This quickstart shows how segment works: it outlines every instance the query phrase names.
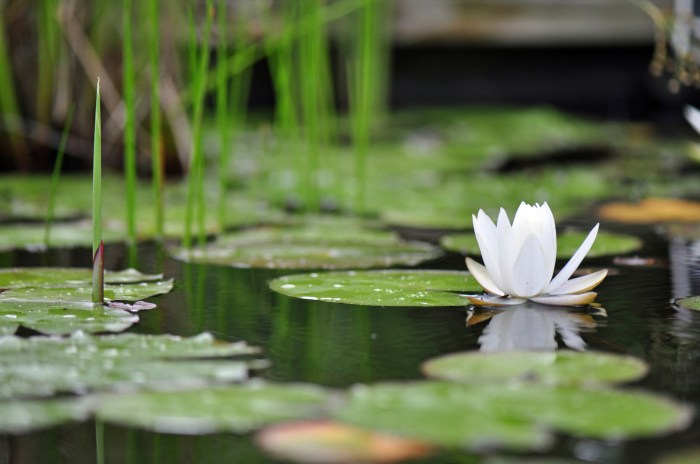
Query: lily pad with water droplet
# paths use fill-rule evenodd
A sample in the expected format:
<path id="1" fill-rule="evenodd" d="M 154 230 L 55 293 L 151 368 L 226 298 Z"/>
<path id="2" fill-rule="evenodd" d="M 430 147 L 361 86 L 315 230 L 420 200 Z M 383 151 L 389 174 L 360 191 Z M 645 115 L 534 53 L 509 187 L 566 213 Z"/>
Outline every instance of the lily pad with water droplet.
<path id="1" fill-rule="evenodd" d="M 127 307 L 123 305 L 94 305 L 91 300 L 91 270 L 71 268 L 19 268 L 0 270 L 0 334 L 14 333 L 18 326 L 22 325 L 31 329 L 50 334 L 67 334 L 79 329 L 88 332 L 121 332 L 139 320 L 133 312 L 151 307 L 142 305 Z M 107 302 L 114 301 L 134 302 L 156 295 L 167 293 L 172 290 L 173 284 L 172 280 L 160 280 L 160 276 L 144 275 L 132 269 L 115 273 L 106 273 L 106 282 L 114 282 L 105 284 L 105 298 Z"/>
<path id="2" fill-rule="evenodd" d="M 224 382 L 247 380 L 249 368 L 262 365 L 260 360 L 249 361 L 226 359 L 235 356 L 258 354 L 259 350 L 244 343 L 226 343 L 217 341 L 207 333 L 188 338 L 166 335 L 148 335 L 134 334 L 112 335 L 96 337 L 78 332 L 67 338 L 53 337 L 20 338 L 12 336 L 0 338 L 0 398 L 9 398 L 43 396 L 70 392 L 79 394 L 97 391 L 129 391 L 147 389 L 167 389 L 193 387 Z"/>
<path id="3" fill-rule="evenodd" d="M 339 269 L 388 267 L 398 265 L 415 265 L 421 262 L 438 257 L 441 253 L 439 249 L 424 243 L 400 241 L 396 236 L 388 232 L 366 229 L 356 226 L 348 226 L 346 221 L 331 227 L 327 224 L 323 224 L 319 227 L 314 226 L 286 229 L 258 229 L 222 236 L 207 246 L 190 250 L 179 249 L 174 252 L 174 257 L 188 262 L 241 267 L 290 269 Z"/>
<path id="4" fill-rule="evenodd" d="M 637 237 L 631 235 L 600 231 L 587 257 L 594 257 L 625 254 L 640 249 L 643 242 Z M 464 254 L 479 255 L 479 250 L 477 240 L 473 233 L 457 234 L 444 236 L 441 240 L 441 245 L 446 249 Z M 567 230 L 557 235 L 557 258 L 570 258 L 576 251 L 587 236 L 588 232 L 575 231 Z"/>
<path id="5" fill-rule="evenodd" d="M 144 392 L 127 395 L 106 395 L 99 398 L 95 417 L 106 422 L 166 433 L 201 434 L 227 431 L 245 433 L 269 424 L 291 420 L 321 417 L 327 415 L 333 395 L 323 388 L 308 384 L 267 384 L 256 382 L 225 387 L 165 392 Z"/>
<path id="6" fill-rule="evenodd" d="M 7 434 L 20 434 L 69 422 L 86 420 L 90 416 L 91 410 L 89 401 L 48 399 L 40 401 L 22 401 L 0 402 L 0 433 Z"/>
<path id="7" fill-rule="evenodd" d="M 681 308 L 688 310 L 696 311 L 700 311 L 700 296 L 689 296 L 691 297 L 680 298 L 673 301 L 674 305 Z"/>
<path id="8" fill-rule="evenodd" d="M 490 353 L 468 352 L 451 354 L 427 360 L 422 366 L 422 371 L 429 377 L 465 383 L 516 382 L 541 383 L 551 385 L 580 385 L 627 382 L 639 379 L 646 374 L 648 367 L 643 361 L 632 357 L 596 352 L 581 352 L 561 350 L 554 352 L 508 352 Z"/>
<path id="9" fill-rule="evenodd" d="M 326 420 L 327 421 L 313 421 L 295 422 L 273 425 L 264 429 L 257 434 L 255 440 L 264 450 L 278 458 L 306 464 L 342 464 L 359 462 L 364 463 L 391 463 L 424 457 L 431 452 L 431 447 L 425 443 L 380 433 Z"/>
<path id="10" fill-rule="evenodd" d="M 580 437 L 600 439 L 618 439 L 650 436 L 684 428 L 689 424 L 690 413 L 687 408 L 672 401 L 645 393 L 604 389 L 584 389 L 576 387 L 550 387 L 540 384 L 492 384 L 481 385 L 440 382 L 415 382 L 378 384 L 370 386 L 359 385 L 352 389 L 346 406 L 337 413 L 337 418 L 352 424 L 447 446 L 474 449 L 501 447 L 516 449 L 543 449 L 551 442 L 552 434 L 561 432 Z"/>
<path id="11" fill-rule="evenodd" d="M 455 292 L 471 292 L 480 291 L 481 287 L 469 273 L 456 271 L 404 270 L 386 270 L 384 271 L 353 271 L 300 274 L 280 277 L 270 282 L 270 289 L 288 296 L 310 300 L 372 306 L 428 307 L 433 306 L 465 306 L 470 304 L 465 297 Z"/>

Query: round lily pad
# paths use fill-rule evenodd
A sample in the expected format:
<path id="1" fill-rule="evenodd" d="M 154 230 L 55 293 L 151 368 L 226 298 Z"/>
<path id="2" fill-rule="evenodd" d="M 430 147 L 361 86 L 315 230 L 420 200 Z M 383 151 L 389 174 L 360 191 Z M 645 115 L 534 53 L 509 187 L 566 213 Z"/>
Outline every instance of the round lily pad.
<path id="1" fill-rule="evenodd" d="M 427 244 L 416 242 L 403 242 L 391 233 L 351 226 L 347 227 L 345 221 L 332 228 L 323 222 L 320 226 L 311 226 L 303 228 L 279 229 L 263 229 L 222 236 L 213 243 L 203 247 L 190 250 L 180 249 L 174 251 L 174 257 L 188 262 L 243 267 L 289 269 L 339 269 L 389 267 L 396 265 L 415 265 L 421 262 L 438 257 L 441 253 L 439 249 Z"/>
<path id="2" fill-rule="evenodd" d="M 603 389 L 584 389 L 576 387 L 550 387 L 540 384 L 493 384 L 481 385 L 438 382 L 415 382 L 378 384 L 371 386 L 358 385 L 352 389 L 346 406 L 337 413 L 338 419 L 356 425 L 448 446 L 478 449 L 499 446 L 516 449 L 541 449 L 547 445 L 555 432 L 562 432 L 581 437 L 601 439 L 617 439 L 648 436 L 679 429 L 688 425 L 690 414 L 687 408 L 663 398 L 644 393 Z"/>
<path id="3" fill-rule="evenodd" d="M 369 463 L 391 463 L 423 457 L 430 453 L 431 447 L 425 443 L 380 433 L 330 421 L 305 421 L 273 425 L 262 430 L 256 436 L 256 442 L 267 452 L 277 457 L 294 462 L 306 463 L 332 464 L 337 463 L 341 464 L 358 462 Z"/>
<path id="4" fill-rule="evenodd" d="M 160 275 L 145 275 L 133 270 L 128 270 L 105 274 L 105 298 L 107 305 L 92 304 L 91 270 L 74 268 L 17 268 L 0 270 L 0 330 L 0 334 L 11 334 L 21 325 L 37 331 L 52 334 L 67 334 L 77 330 L 92 332 L 115 332 L 124 330 L 140 319 L 133 313 L 139 310 L 154 307 L 150 305 L 115 305 L 115 301 L 137 302 L 142 299 L 169 292 L 173 286 L 172 280 L 162 280 Z"/>
<path id="5" fill-rule="evenodd" d="M 610 255 L 626 254 L 641 248 L 643 243 L 639 238 L 634 236 L 603 231 L 600 231 L 587 257 L 596 257 Z M 442 248 L 464 254 L 479 255 L 479 249 L 478 244 L 473 233 L 467 234 L 457 234 L 444 236 L 441 240 Z M 557 258 L 570 258 L 577 250 L 588 234 L 588 232 L 568 230 L 557 235 Z"/>
<path id="6" fill-rule="evenodd" d="M 700 311 L 700 296 L 691 296 L 689 297 L 681 298 L 674 300 L 674 304 L 678 307 L 682 308 L 687 310 Z"/>
<path id="7" fill-rule="evenodd" d="M 506 382 L 510 381 L 540 383 L 554 385 L 573 385 L 626 382 L 638 379 L 646 374 L 648 367 L 643 361 L 632 357 L 596 352 L 582 352 L 562 350 L 554 352 L 506 352 L 490 353 L 468 352 L 451 354 L 426 361 L 422 366 L 423 373 L 430 377 L 466 383 Z"/>
<path id="8" fill-rule="evenodd" d="M 55 337 L 41 337 L 21 338 L 12 336 L 0 338 L 0 398 L 43 396 L 66 392 L 79 393 L 99 391 L 129 391 L 147 389 L 192 387 L 224 382 L 247 380 L 249 368 L 261 364 L 261 360 L 231 359 L 236 356 L 257 354 L 259 350 L 244 343 L 225 343 L 216 340 L 208 333 L 188 338 L 166 335 L 123 334 L 95 337 L 79 332 L 67 338 Z M 196 358 L 207 358 L 206 362 Z"/>
<path id="9" fill-rule="evenodd" d="M 600 207 L 598 211 L 599 216 L 604 219 L 625 223 L 643 223 L 647 224 L 659 222 L 696 222 L 700 221 L 700 202 L 694 201 L 670 198 L 648 198 L 636 203 L 611 202 Z"/>
<path id="10" fill-rule="evenodd" d="M 298 419 L 318 417 L 326 413 L 332 395 L 323 388 L 308 384 L 268 384 L 250 382 L 241 385 L 169 392 L 144 392 L 128 395 L 105 395 L 99 399 L 96 409 L 96 417 L 106 422 L 146 429 L 158 432 L 189 434 L 202 434 L 227 431 L 244 433 L 273 423 Z"/>
<path id="11" fill-rule="evenodd" d="M 469 273 L 456 271 L 404 270 L 386 270 L 382 271 L 353 271 L 301 274 L 280 277 L 270 282 L 270 289 L 288 296 L 310 300 L 372 306 L 391 306 L 414 307 L 441 306 L 465 306 L 470 304 L 465 297 L 455 292 L 470 292 L 479 291 L 481 287 Z"/>

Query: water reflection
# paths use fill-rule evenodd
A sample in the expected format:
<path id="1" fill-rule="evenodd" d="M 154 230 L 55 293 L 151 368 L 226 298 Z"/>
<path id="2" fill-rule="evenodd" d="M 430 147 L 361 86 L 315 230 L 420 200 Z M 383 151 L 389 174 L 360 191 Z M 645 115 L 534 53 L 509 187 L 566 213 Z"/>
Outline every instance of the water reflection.
<path id="1" fill-rule="evenodd" d="M 468 327 L 487 320 L 489 321 L 478 341 L 481 352 L 493 352 L 514 350 L 527 351 L 553 351 L 558 348 L 557 333 L 566 347 L 581 351 L 586 349 L 586 344 L 580 334 L 581 331 L 593 331 L 597 325 L 593 315 L 604 316 L 606 312 L 600 307 L 579 308 L 546 306 L 531 302 L 500 310 L 493 309 L 473 313 L 467 320 Z"/>

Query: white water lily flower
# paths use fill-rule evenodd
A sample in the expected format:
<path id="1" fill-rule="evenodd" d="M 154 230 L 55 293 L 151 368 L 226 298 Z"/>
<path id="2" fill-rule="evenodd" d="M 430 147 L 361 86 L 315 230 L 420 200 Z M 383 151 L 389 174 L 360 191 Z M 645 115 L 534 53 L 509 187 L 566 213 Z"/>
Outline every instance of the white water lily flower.
<path id="1" fill-rule="evenodd" d="M 484 266 L 469 258 L 465 259 L 468 269 L 486 291 L 487 295 L 469 296 L 470 301 L 477 305 L 496 306 L 520 304 L 528 300 L 543 304 L 560 305 L 584 305 L 593 302 L 597 294 L 590 291 L 605 278 L 608 270 L 602 270 L 580 277 L 570 279 L 595 241 L 599 226 L 595 226 L 579 248 L 556 277 L 552 278 L 556 261 L 557 244 L 555 222 L 548 204 L 530 206 L 523 202 L 519 207 L 511 224 L 505 211 L 502 207 L 496 224 L 481 210 L 473 219 L 474 230 L 484 263 Z"/>

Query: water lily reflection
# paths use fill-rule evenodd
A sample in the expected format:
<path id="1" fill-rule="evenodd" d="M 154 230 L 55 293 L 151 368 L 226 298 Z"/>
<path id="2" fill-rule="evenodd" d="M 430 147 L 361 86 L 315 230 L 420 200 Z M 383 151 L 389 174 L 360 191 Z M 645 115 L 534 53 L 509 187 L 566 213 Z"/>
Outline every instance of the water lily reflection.
<path id="1" fill-rule="evenodd" d="M 555 351 L 558 346 L 556 335 L 558 334 L 564 345 L 569 348 L 582 351 L 587 346 L 579 332 L 594 330 L 597 324 L 592 315 L 605 315 L 603 308 L 594 308 L 584 311 L 576 310 L 566 307 L 547 306 L 530 302 L 505 310 L 481 310 L 474 313 L 467 319 L 467 325 L 471 326 L 490 319 L 489 323 L 479 338 L 480 350 L 484 352 L 492 352 L 518 350 L 523 351 Z"/>
<path id="2" fill-rule="evenodd" d="M 467 267 L 488 294 L 468 297 L 474 305 L 495 306 L 521 304 L 528 300 L 543 304 L 560 305 L 589 305 L 598 294 L 590 291 L 606 277 L 607 269 L 570 279 L 595 241 L 599 225 L 594 227 L 576 252 L 556 276 L 552 278 L 556 262 L 557 246 L 555 222 L 550 209 L 546 202 L 541 206 L 521 203 L 511 224 L 505 211 L 502 207 L 496 224 L 481 210 L 473 219 L 474 230 L 484 262 L 484 266 L 468 257 L 466 261 Z"/>

